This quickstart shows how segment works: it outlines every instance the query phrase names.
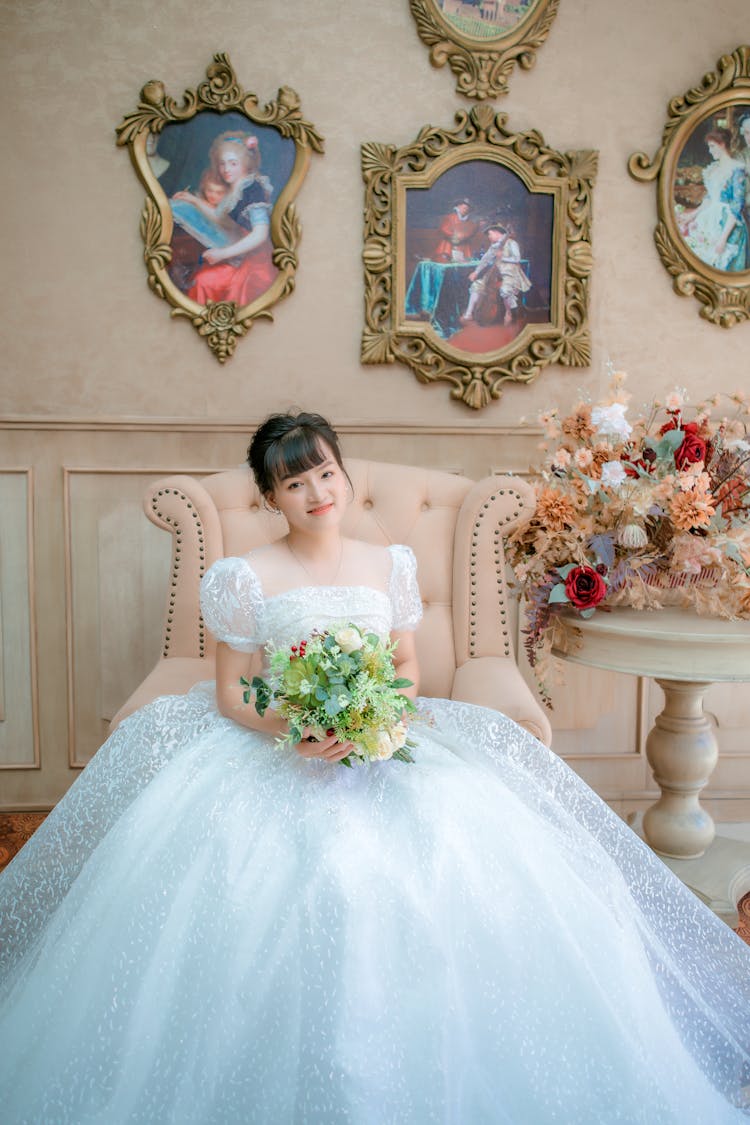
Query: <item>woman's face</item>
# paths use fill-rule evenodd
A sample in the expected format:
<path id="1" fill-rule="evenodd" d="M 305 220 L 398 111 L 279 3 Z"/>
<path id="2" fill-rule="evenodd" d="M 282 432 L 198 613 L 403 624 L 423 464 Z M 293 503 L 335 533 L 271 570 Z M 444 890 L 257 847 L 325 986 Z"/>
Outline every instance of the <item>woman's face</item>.
<path id="1" fill-rule="evenodd" d="M 714 140 L 709 140 L 707 146 L 709 152 L 713 160 L 718 160 L 721 156 L 726 154 L 726 151 L 723 146 Z"/>
<path id="2" fill-rule="evenodd" d="M 219 151 L 217 159 L 218 169 L 223 181 L 228 185 L 233 185 L 247 173 L 248 163 L 246 155 L 236 145 L 224 145 Z"/>
<path id="3" fill-rule="evenodd" d="M 324 460 L 312 469 L 276 482 L 274 489 L 269 498 L 286 517 L 291 528 L 309 533 L 338 526 L 345 514 L 348 498 L 348 484 L 346 476 L 336 460 L 335 456 L 326 443 L 321 441 L 320 447 Z"/>

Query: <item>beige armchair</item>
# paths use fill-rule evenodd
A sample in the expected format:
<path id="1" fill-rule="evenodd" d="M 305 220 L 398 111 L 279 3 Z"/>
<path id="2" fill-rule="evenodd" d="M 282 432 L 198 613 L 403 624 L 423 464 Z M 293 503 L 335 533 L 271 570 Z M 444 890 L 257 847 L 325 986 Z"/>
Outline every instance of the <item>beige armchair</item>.
<path id="1" fill-rule="evenodd" d="M 344 525 L 345 534 L 380 544 L 407 543 L 416 554 L 424 614 L 416 639 L 421 673 L 420 694 L 480 704 L 506 713 L 548 745 L 552 737 L 548 719 L 518 670 L 514 656 L 503 544 L 504 537 L 534 509 L 531 487 L 517 478 L 493 477 L 476 482 L 447 472 L 351 459 L 346 464 L 355 492 Z M 199 614 L 199 580 L 209 566 L 221 556 L 239 556 L 286 533 L 284 517 L 266 512 L 249 470 L 243 468 L 215 474 L 200 480 L 179 474 L 151 484 L 143 501 L 149 520 L 173 535 L 173 556 L 161 658 L 154 669 L 116 715 L 111 726 L 159 695 L 184 693 L 197 682 L 214 679 L 215 642 Z"/>

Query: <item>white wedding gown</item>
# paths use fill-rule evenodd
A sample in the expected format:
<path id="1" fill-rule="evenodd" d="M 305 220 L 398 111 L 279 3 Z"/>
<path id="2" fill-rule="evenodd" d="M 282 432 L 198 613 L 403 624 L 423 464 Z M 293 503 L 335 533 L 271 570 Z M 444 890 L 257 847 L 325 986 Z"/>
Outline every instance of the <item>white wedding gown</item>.
<path id="1" fill-rule="evenodd" d="M 0 880 L 0 1118 L 3 1124 L 192 1125 L 423 1125 L 663 1123 L 702 1125 L 748 1119 L 738 1105 L 749 1081 L 750 950 L 704 907 L 558 758 L 505 716 L 468 705 L 425 699 L 412 729 L 415 763 L 387 762 L 348 768 L 303 758 L 217 714 L 212 684 L 180 697 L 163 697 L 124 721 Z M 348 620 L 382 633 L 416 624 L 419 608 L 412 554 L 393 547 L 390 592 L 358 587 L 295 590 L 266 600 L 246 559 L 221 560 L 203 580 L 204 615 L 213 632 L 240 650 L 296 641 L 315 627 Z"/>

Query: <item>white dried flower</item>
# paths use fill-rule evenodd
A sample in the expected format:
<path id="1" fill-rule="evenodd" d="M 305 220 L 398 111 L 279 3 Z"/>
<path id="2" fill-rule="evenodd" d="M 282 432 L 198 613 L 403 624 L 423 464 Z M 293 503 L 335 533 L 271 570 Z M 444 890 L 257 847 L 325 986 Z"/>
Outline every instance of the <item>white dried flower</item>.
<path id="1" fill-rule="evenodd" d="M 616 402 L 606 406 L 597 406 L 592 409 L 591 420 L 600 436 L 615 436 L 623 440 L 630 436 L 632 427 L 625 417 L 626 405 L 622 403 Z"/>
<path id="2" fill-rule="evenodd" d="M 620 460 L 606 461 L 602 466 L 601 471 L 601 484 L 606 487 L 617 489 L 622 485 L 627 478 L 627 475 Z"/>
<path id="3" fill-rule="evenodd" d="M 648 542 L 648 536 L 644 528 L 640 524 L 631 523 L 622 527 L 617 537 L 620 544 L 629 549 L 638 549 L 644 547 Z"/>

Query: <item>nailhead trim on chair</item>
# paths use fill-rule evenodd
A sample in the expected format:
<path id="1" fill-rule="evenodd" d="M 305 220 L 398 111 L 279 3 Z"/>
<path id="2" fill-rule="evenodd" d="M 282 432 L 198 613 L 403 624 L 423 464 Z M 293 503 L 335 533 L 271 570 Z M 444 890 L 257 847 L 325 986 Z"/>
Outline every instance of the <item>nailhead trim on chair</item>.
<path id="1" fill-rule="evenodd" d="M 173 527 L 174 543 L 170 593 L 165 631 L 165 641 L 162 656 L 168 657 L 171 640 L 171 629 L 174 617 L 177 584 L 183 536 L 183 532 L 178 522 L 160 511 L 157 505 L 157 497 L 165 495 L 173 495 L 184 501 L 195 523 L 198 543 L 199 569 L 201 579 L 205 571 L 205 549 L 204 534 L 199 514 L 183 492 L 169 488 L 159 490 L 152 498 L 151 503 L 152 509 L 159 519 Z M 199 614 L 199 656 L 204 658 L 206 636 L 203 618 Z"/>
<path id="2" fill-rule="evenodd" d="M 476 656 L 477 601 L 476 597 L 477 579 L 477 559 L 482 520 L 492 504 L 501 496 L 508 494 L 514 496 L 520 505 L 515 511 L 497 523 L 494 533 L 494 549 L 496 576 L 499 597 L 501 630 L 504 640 L 504 651 L 507 656 L 512 655 L 512 651 L 503 595 L 505 588 L 505 578 L 500 563 L 503 553 L 501 546 L 501 527 L 517 518 L 523 506 L 519 495 L 511 490 L 502 489 L 490 496 L 478 513 L 472 530 L 470 560 L 470 583 L 471 595 L 469 653 L 471 657 Z"/>

